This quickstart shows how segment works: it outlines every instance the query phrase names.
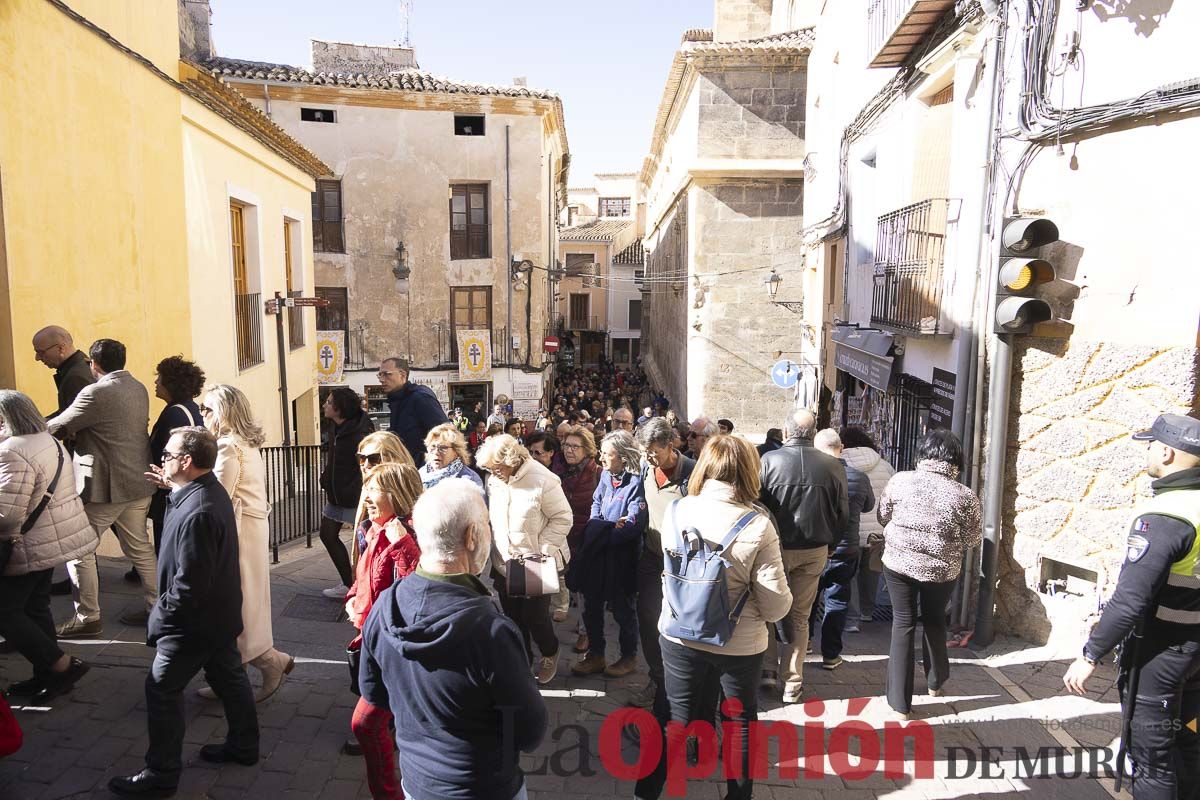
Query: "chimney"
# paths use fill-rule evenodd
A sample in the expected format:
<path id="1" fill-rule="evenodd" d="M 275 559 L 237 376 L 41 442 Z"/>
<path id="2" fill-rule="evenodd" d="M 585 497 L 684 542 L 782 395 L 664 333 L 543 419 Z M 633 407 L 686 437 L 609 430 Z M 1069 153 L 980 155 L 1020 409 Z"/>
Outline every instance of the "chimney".
<path id="1" fill-rule="evenodd" d="M 203 63 L 217 54 L 212 41 L 211 30 L 211 18 L 212 14 L 209 0 L 178 0 L 177 5 L 178 17 L 180 58 Z"/>
<path id="2" fill-rule="evenodd" d="M 312 59 L 314 71 L 318 73 L 370 74 L 385 75 L 393 72 L 419 69 L 413 48 L 363 45 L 316 40 L 312 40 Z"/>
<path id="3" fill-rule="evenodd" d="M 770 35 L 773 5 L 773 0 L 715 0 L 713 38 L 716 43 L 758 38 Z"/>

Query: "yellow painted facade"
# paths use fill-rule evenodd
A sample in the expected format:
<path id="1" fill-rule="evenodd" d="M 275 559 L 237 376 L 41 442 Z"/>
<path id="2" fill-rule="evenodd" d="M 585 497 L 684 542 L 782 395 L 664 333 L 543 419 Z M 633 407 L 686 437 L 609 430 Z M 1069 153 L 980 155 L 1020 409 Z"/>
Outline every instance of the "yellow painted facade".
<path id="1" fill-rule="evenodd" d="M 43 325 L 58 324 L 70 330 L 81 350 L 100 337 L 119 339 L 128 346 L 128 370 L 150 387 L 156 362 L 177 353 L 199 362 L 213 382 L 232 383 L 247 393 L 273 445 L 282 438 L 275 319 L 260 312 L 262 362 L 239 371 L 234 316 L 230 200 L 245 206 L 252 288 L 265 298 L 287 290 L 283 221 L 289 220 L 294 289 L 312 291 L 311 174 L 280 154 L 261 139 L 214 110 L 178 83 L 196 77 L 191 67 L 180 62 L 176 4 L 110 0 L 6 0 L 0 7 L 0 131 L 0 385 L 25 391 L 47 413 L 56 406 L 52 372 L 34 360 L 31 337 Z M 288 350 L 289 399 L 295 400 L 300 442 L 313 442 L 316 432 L 314 310 L 305 309 L 303 346 Z M 95 28 L 102 29 L 129 51 L 106 40 Z"/>

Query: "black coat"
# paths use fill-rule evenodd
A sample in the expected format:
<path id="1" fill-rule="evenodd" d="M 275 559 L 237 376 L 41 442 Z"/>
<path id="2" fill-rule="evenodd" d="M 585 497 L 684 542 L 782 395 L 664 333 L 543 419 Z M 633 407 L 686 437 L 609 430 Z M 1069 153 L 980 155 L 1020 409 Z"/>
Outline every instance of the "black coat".
<path id="1" fill-rule="evenodd" d="M 424 438 L 432 428 L 449 420 L 435 394 L 429 387 L 408 382 L 400 389 L 388 395 L 388 402 L 390 413 L 390 430 L 398 435 L 412 456 L 417 467 L 424 465 L 425 451 Z"/>
<path id="2" fill-rule="evenodd" d="M 814 449 L 811 439 L 791 438 L 778 449 L 761 456 L 761 501 L 770 511 L 776 523 L 782 549 L 806 549 L 821 546 L 832 547 L 839 539 L 849 520 L 848 486 L 845 467 L 839 460 Z"/>
<path id="3" fill-rule="evenodd" d="M 57 389 L 57 396 L 58 408 L 50 417 L 55 416 L 70 406 L 83 388 L 95 382 L 95 378 L 92 373 L 85 355 L 77 349 L 73 354 L 63 361 L 56 369 L 54 377 Z"/>
<path id="4" fill-rule="evenodd" d="M 236 638 L 242 631 L 242 590 L 239 563 L 239 549 L 234 512 L 230 497 L 214 474 L 209 472 L 173 492 L 168 498 L 164 533 L 158 559 L 158 600 L 150 615 L 147 628 L 147 643 L 153 647 L 162 636 L 179 635 L 220 645 Z"/>
<path id="5" fill-rule="evenodd" d="M 356 417 L 346 420 L 334 428 L 325 444 L 326 453 L 325 464 L 320 480 L 329 502 L 343 508 L 355 508 L 358 504 L 362 488 L 361 471 L 357 463 L 357 449 L 362 440 L 376 429 L 368 414 L 360 412 Z"/>

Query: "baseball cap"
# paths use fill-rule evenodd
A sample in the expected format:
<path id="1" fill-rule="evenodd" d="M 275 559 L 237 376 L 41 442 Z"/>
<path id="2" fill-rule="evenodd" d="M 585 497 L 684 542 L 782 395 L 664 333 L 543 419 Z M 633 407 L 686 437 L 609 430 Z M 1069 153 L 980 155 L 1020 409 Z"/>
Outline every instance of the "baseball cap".
<path id="1" fill-rule="evenodd" d="M 1133 434 L 1133 439 L 1141 441 L 1158 441 L 1175 449 L 1195 455 L 1200 455 L 1200 420 L 1188 416 L 1173 414 L 1163 414 L 1157 418 L 1150 429 Z"/>

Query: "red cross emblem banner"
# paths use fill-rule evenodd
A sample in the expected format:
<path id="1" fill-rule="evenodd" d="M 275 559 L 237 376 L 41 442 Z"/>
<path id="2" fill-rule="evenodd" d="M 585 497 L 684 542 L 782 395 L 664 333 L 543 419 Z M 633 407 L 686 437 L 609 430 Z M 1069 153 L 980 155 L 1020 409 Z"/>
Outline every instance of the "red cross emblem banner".
<path id="1" fill-rule="evenodd" d="M 459 380 L 464 382 L 473 381 L 490 381 L 492 377 L 492 359 L 490 330 L 460 330 L 456 332 L 459 358 Z"/>

